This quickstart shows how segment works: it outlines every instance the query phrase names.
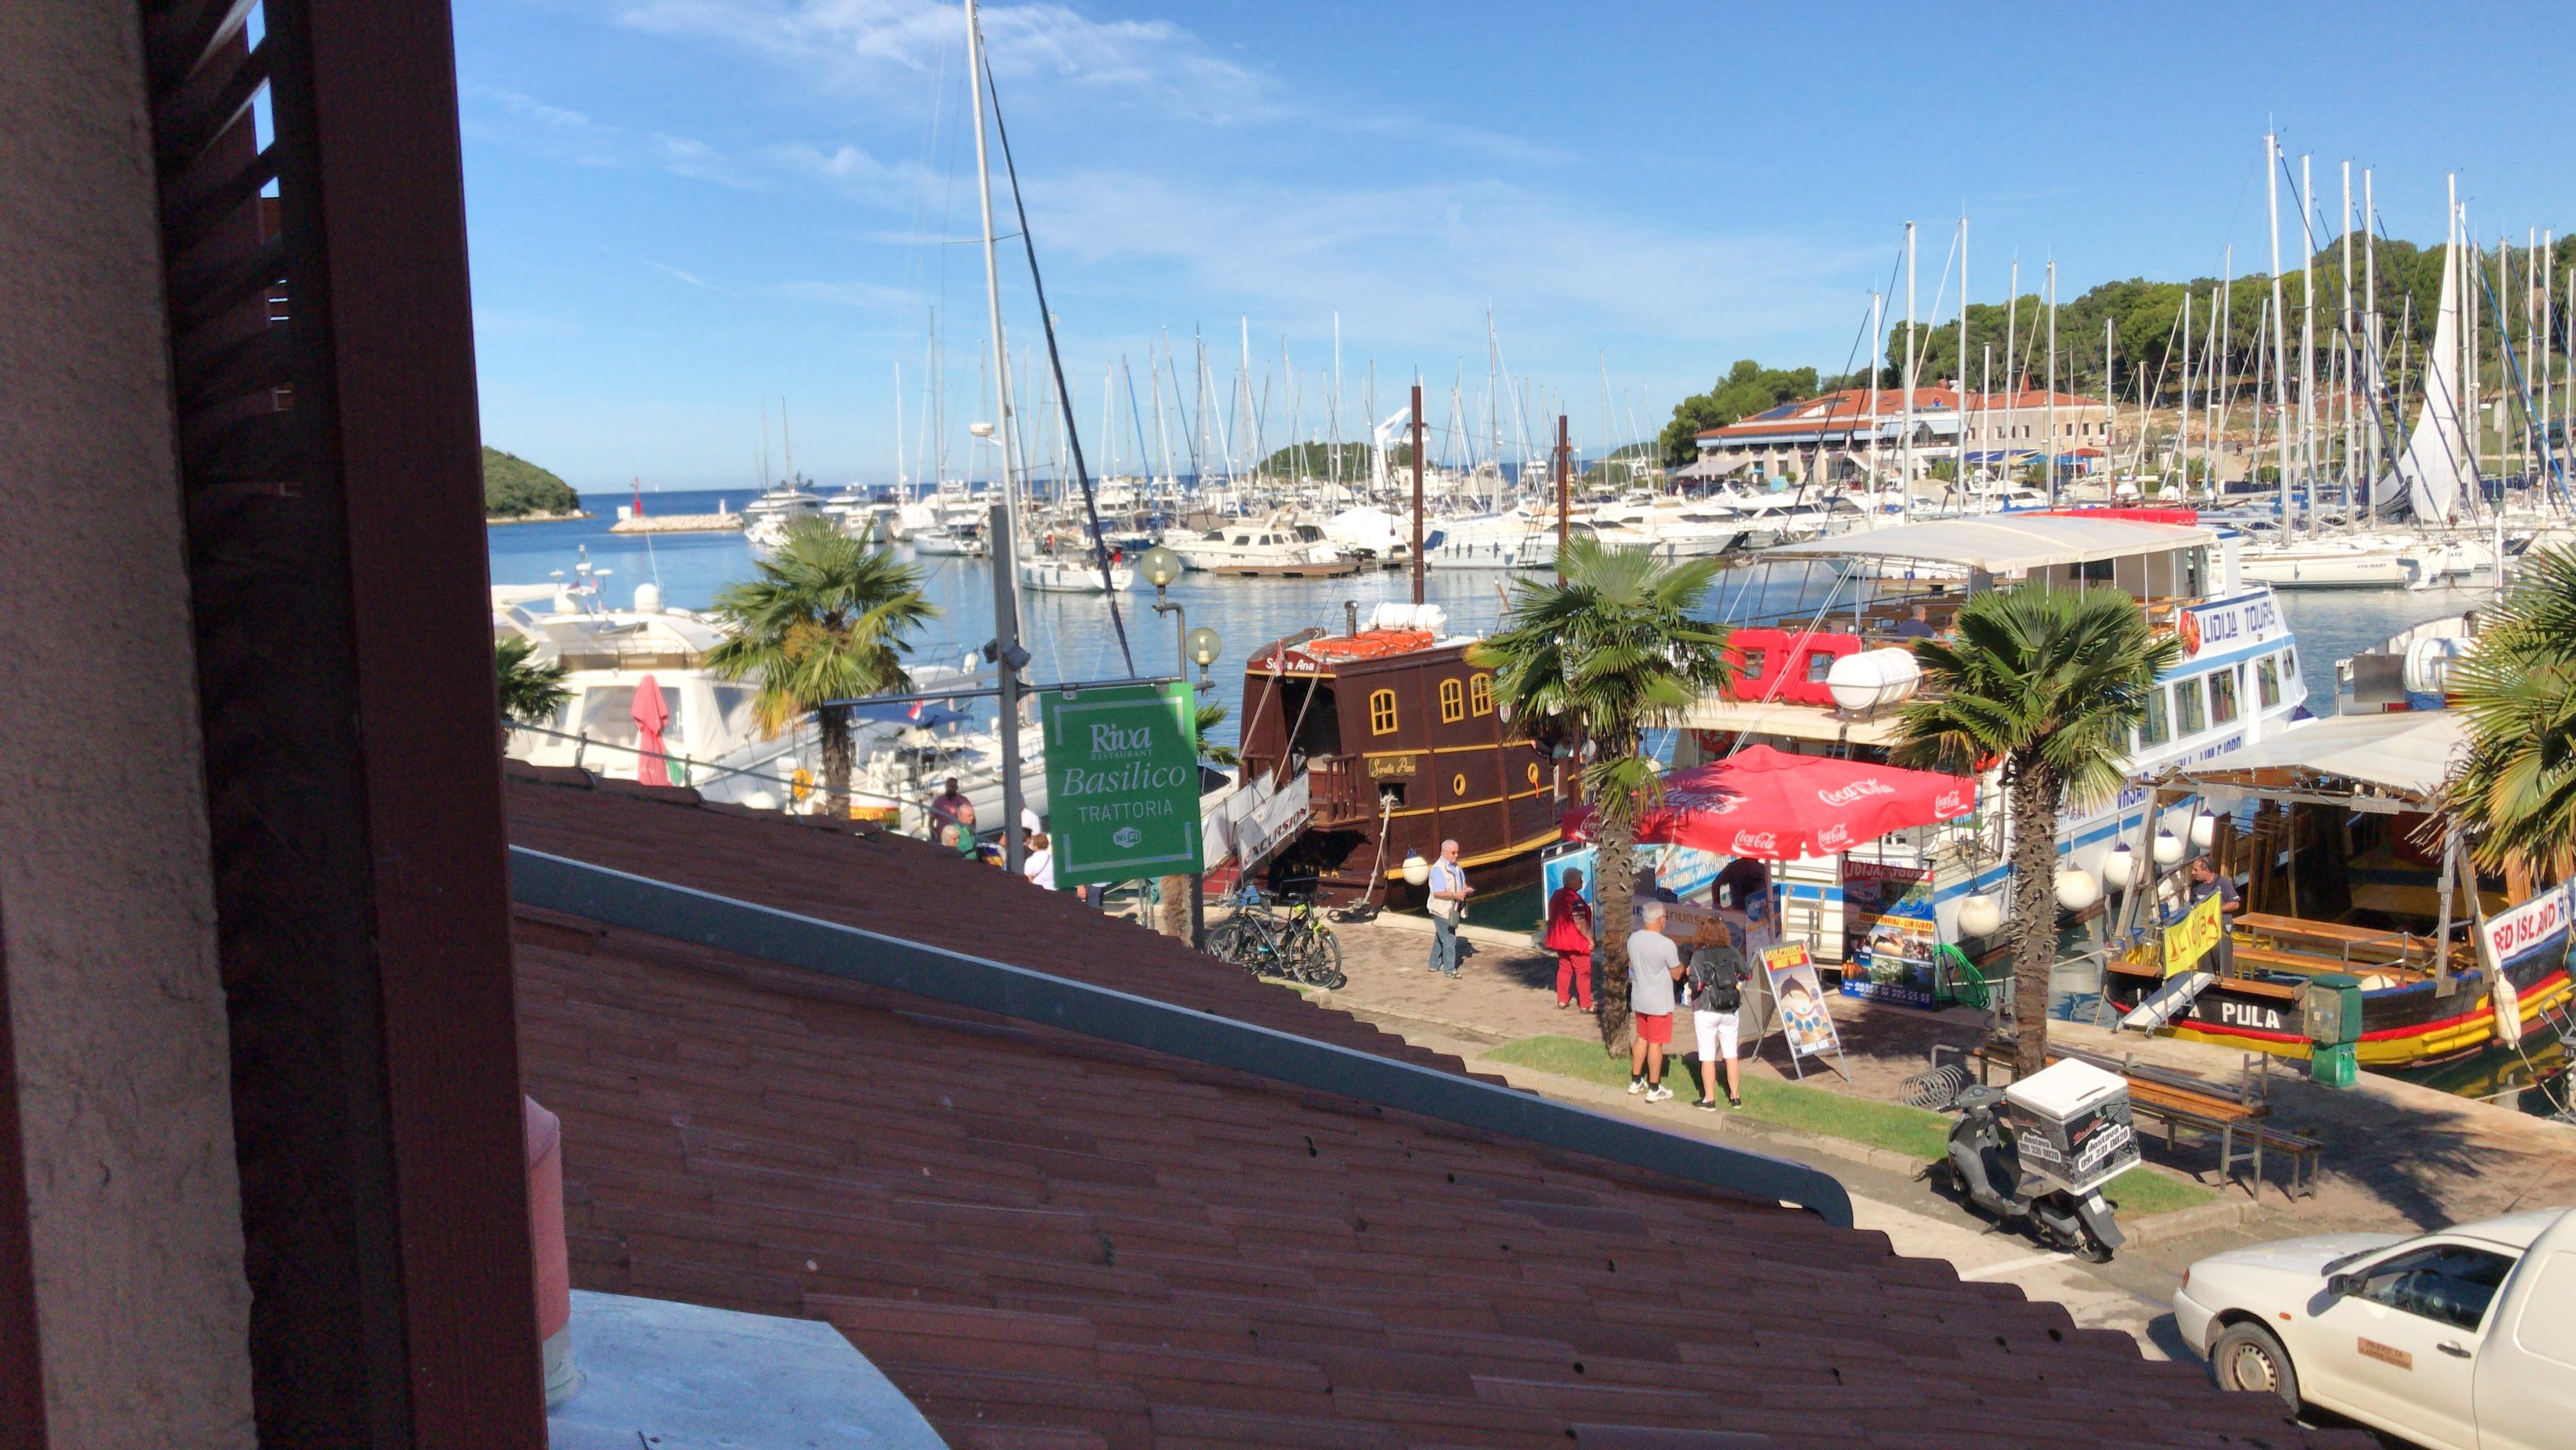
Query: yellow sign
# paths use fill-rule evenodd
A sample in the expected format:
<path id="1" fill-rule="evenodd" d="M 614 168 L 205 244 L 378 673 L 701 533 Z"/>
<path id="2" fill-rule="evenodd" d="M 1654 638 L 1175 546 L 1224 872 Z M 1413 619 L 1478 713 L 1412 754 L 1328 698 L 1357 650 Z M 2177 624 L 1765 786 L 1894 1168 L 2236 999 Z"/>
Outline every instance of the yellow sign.
<path id="1" fill-rule="evenodd" d="M 2188 910 L 2181 918 L 2164 929 L 2165 976 L 2170 977 L 2194 968 L 2217 946 L 2222 929 L 2221 898 L 2213 893 Z"/>
<path id="2" fill-rule="evenodd" d="M 1396 756 L 1375 756 L 1368 759 L 1367 764 L 1369 777 L 1376 779 L 1412 777 L 1417 773 L 1420 757 L 1416 755 L 1408 754 Z"/>

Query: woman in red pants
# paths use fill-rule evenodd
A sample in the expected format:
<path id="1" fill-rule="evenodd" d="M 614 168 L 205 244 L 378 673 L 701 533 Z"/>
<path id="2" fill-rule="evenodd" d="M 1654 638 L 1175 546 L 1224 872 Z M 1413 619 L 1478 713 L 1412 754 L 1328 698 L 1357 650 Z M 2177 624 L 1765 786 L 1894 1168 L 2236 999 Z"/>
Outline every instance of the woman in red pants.
<path id="1" fill-rule="evenodd" d="M 1569 992 L 1585 1012 L 1592 1011 L 1592 913 L 1583 893 L 1585 878 L 1580 870 L 1568 870 L 1561 886 L 1549 897 L 1544 945 L 1556 954 L 1558 962 L 1556 981 L 1557 1006 L 1562 1010 L 1570 1005 Z"/>

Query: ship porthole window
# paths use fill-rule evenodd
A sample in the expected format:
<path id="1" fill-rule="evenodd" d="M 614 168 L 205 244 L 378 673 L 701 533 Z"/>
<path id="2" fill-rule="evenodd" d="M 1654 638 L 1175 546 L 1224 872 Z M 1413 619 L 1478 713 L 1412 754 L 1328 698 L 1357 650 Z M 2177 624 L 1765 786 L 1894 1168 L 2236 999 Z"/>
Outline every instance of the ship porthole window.
<path id="1" fill-rule="evenodd" d="M 1452 787 L 1452 795 L 1462 797 L 1467 793 L 1468 787 L 1467 777 L 1462 773 L 1453 774 Z"/>
<path id="2" fill-rule="evenodd" d="M 1469 676 L 1468 687 L 1470 711 L 1479 717 L 1492 714 L 1494 707 L 1491 674 L 1479 672 Z"/>
<path id="3" fill-rule="evenodd" d="M 1371 733 L 1377 735 L 1391 734 L 1397 729 L 1397 708 L 1395 692 L 1390 688 L 1373 691 L 1369 698 L 1369 714 Z"/>
<path id="4" fill-rule="evenodd" d="M 1442 723 L 1456 723 L 1465 717 L 1465 690 L 1462 682 L 1454 678 L 1442 680 L 1439 685 L 1439 704 Z"/>

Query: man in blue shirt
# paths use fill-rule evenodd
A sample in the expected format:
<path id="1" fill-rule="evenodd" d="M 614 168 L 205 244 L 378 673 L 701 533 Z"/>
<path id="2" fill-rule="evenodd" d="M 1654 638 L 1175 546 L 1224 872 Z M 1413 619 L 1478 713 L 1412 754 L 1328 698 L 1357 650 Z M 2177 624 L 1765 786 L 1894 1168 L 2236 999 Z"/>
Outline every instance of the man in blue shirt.
<path id="1" fill-rule="evenodd" d="M 1427 883 L 1427 907 L 1436 924 L 1430 966 L 1432 970 L 1456 979 L 1460 969 L 1457 929 L 1463 918 L 1466 901 L 1472 891 L 1458 862 L 1459 844 L 1454 840 L 1443 840 L 1439 858 L 1431 867 Z"/>

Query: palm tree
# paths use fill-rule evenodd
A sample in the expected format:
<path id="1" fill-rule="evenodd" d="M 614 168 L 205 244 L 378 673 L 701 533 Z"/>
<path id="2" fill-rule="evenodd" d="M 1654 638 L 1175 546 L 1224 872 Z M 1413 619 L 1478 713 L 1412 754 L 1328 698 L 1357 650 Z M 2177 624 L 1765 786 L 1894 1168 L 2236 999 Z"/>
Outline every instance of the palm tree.
<path id="1" fill-rule="evenodd" d="M 1192 888 L 1192 877 L 1185 873 L 1166 875 L 1157 879 L 1156 892 L 1158 907 L 1156 929 L 1163 934 L 1187 942 L 1189 933 L 1189 894 Z M 1229 717 L 1230 711 L 1223 703 L 1212 700 L 1197 702 L 1194 712 L 1194 730 L 1200 760 L 1223 768 L 1241 764 L 1237 749 L 1209 740 L 1209 733 Z"/>
<path id="2" fill-rule="evenodd" d="M 562 683 L 566 670 L 560 659 L 544 665 L 530 662 L 537 644 L 523 637 L 498 642 L 495 648 L 498 697 L 503 723 L 501 738 L 505 749 L 510 725 L 537 725 L 551 718 L 571 696 Z"/>
<path id="3" fill-rule="evenodd" d="M 2476 644 L 2450 671 L 2447 691 L 2469 726 L 2470 748 L 2445 785 L 2444 802 L 2481 865 L 2538 882 L 2563 881 L 2576 867 L 2576 548 L 2558 548 L 2522 560 L 2515 585 L 2480 615 Z"/>
<path id="4" fill-rule="evenodd" d="M 1651 550 L 1613 547 L 1577 537 L 1559 553 L 1560 583 L 1525 579 L 1516 586 L 1507 627 L 1468 651 L 1471 663 L 1494 670 L 1497 704 L 1514 736 L 1545 747 L 1588 745 L 1591 755 L 1579 780 L 1595 811 L 1597 922 L 1594 962 L 1603 989 L 1596 994 L 1603 1042 L 1614 1055 L 1627 1051 L 1630 1022 L 1626 981 L 1636 823 L 1662 794 L 1654 762 L 1639 755 L 1645 730 L 1672 723 L 1700 694 L 1729 678 L 1726 627 L 1693 617 L 1719 570 L 1715 560 L 1659 561 Z"/>
<path id="5" fill-rule="evenodd" d="M 2016 1072 L 2033 1073 L 2045 1065 L 2048 983 L 2057 948 L 2054 878 L 2057 815 L 2065 807 L 2090 808 L 2115 797 L 2127 778 L 2130 731 L 2145 717 L 2147 696 L 2158 675 L 2180 659 L 2179 641 L 2154 631 L 2133 597 L 2113 587 L 2056 588 L 2024 584 L 1977 594 L 1960 610 L 1955 640 L 1918 640 L 1913 647 L 1923 672 L 1920 696 L 1901 713 L 1898 762 L 1969 774 L 1999 758 L 2012 838 L 2014 1011 Z"/>
<path id="6" fill-rule="evenodd" d="M 715 611 L 731 630 L 728 637 L 707 655 L 708 667 L 723 679 L 758 679 L 753 716 L 766 736 L 774 737 L 808 714 L 815 716 L 821 740 L 826 801 L 833 815 L 847 814 L 854 751 L 849 707 L 832 702 L 905 688 L 910 682 L 902 663 L 909 631 L 940 612 L 920 595 L 921 574 L 884 550 L 851 539 L 826 520 L 806 519 L 792 524 L 771 557 L 755 562 L 756 577 L 729 585 L 715 599 Z"/>
<path id="7" fill-rule="evenodd" d="M 1228 767 L 1239 765 L 1240 757 L 1236 748 L 1213 742 L 1209 738 L 1209 732 L 1229 718 L 1230 710 L 1225 704 L 1215 701 L 1204 701 L 1196 705 L 1194 725 L 1200 759 L 1217 766 Z"/>

